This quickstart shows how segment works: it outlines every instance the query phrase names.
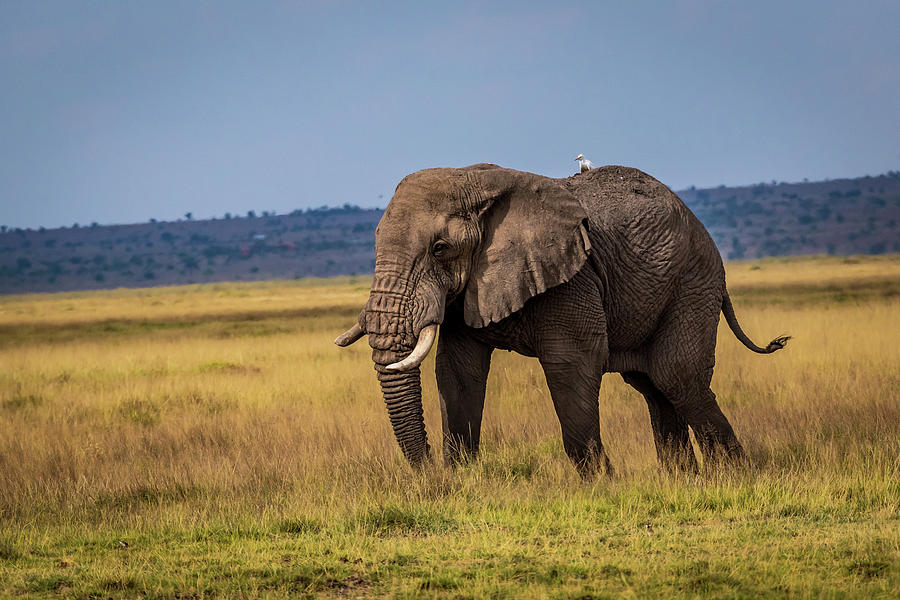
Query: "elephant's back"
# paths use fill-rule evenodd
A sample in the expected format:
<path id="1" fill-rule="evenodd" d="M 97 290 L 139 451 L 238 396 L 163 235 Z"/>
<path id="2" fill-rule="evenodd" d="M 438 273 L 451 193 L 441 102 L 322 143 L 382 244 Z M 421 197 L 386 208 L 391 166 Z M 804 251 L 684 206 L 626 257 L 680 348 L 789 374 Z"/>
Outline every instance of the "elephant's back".
<path id="1" fill-rule="evenodd" d="M 617 165 L 607 165 L 574 175 L 563 180 L 565 186 L 579 198 L 590 215 L 611 212 L 625 212 L 640 210 L 655 212 L 660 210 L 681 212 L 685 207 L 682 201 L 667 186 L 648 174 L 636 168 Z"/>
<path id="2" fill-rule="evenodd" d="M 567 188 L 578 197 L 588 216 L 595 268 L 600 269 L 607 287 L 609 303 L 606 307 L 609 318 L 611 349 L 621 344 L 621 349 L 637 347 L 651 334 L 663 312 L 677 294 L 686 272 L 691 269 L 701 237 L 708 234 L 681 200 L 666 186 L 651 176 L 637 169 L 621 166 L 605 166 L 563 180 Z"/>
<path id="3" fill-rule="evenodd" d="M 583 174 L 579 174 L 563 180 L 566 186 L 579 200 L 588 216 L 588 220 L 592 230 L 616 238 L 619 242 L 627 244 L 630 249 L 654 261 L 662 252 L 674 260 L 690 246 L 693 231 L 698 223 L 679 197 L 658 180 L 638 169 L 622 166 L 612 165 L 597 168 Z"/>

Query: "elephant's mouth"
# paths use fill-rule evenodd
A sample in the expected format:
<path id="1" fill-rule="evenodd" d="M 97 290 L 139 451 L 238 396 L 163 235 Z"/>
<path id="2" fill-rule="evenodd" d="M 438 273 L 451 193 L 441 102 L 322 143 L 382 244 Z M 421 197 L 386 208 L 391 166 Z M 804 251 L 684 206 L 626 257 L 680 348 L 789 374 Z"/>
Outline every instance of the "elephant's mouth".
<path id="1" fill-rule="evenodd" d="M 411 352 L 404 359 L 390 364 L 385 367 L 385 371 L 403 372 L 407 372 L 417 368 L 429 353 L 433 345 L 437 335 L 438 324 L 433 323 L 422 328 L 419 333 L 417 343 Z"/>
<path id="2" fill-rule="evenodd" d="M 417 337 L 417 341 L 411 352 L 401 360 L 389 364 L 384 368 L 389 371 L 407 371 L 419 365 L 427 356 L 433 346 L 440 323 L 432 322 L 421 329 Z M 350 346 L 366 335 L 366 331 L 357 323 L 349 329 L 335 338 L 334 342 L 337 346 L 344 347 Z"/>

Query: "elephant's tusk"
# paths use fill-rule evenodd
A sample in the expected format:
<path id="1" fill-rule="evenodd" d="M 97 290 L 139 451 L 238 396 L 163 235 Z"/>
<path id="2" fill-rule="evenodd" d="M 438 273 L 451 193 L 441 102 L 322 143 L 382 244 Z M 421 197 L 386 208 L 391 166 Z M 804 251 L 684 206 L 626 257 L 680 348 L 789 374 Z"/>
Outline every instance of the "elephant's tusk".
<path id="1" fill-rule="evenodd" d="M 358 323 L 357 323 L 344 333 L 337 337 L 334 341 L 335 344 L 342 347 L 348 346 L 359 340 L 364 334 L 363 330 Z"/>
<path id="2" fill-rule="evenodd" d="M 385 369 L 391 371 L 407 371 L 416 367 L 424 360 L 431 348 L 435 340 L 438 325 L 429 325 L 421 330 L 416 346 L 408 356 L 399 362 L 388 365 Z"/>

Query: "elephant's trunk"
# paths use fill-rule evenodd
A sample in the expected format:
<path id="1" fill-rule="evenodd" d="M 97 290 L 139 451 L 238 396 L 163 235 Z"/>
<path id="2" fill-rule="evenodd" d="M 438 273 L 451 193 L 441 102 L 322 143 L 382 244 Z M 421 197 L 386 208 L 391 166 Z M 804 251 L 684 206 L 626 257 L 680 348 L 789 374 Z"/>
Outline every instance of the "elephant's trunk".
<path id="1" fill-rule="evenodd" d="M 425 428 L 421 394 L 420 373 L 418 368 L 405 372 L 387 371 L 377 365 L 376 369 L 395 436 L 405 457 L 412 465 L 420 464 L 428 458 L 430 449 Z"/>
<path id="2" fill-rule="evenodd" d="M 364 311 L 366 324 L 365 329 L 369 335 L 369 343 L 373 350 L 373 360 L 395 436 L 404 455 L 413 464 L 418 464 L 427 459 L 430 450 L 425 429 L 421 394 L 420 372 L 417 364 L 405 360 L 419 343 L 409 315 L 407 295 L 394 291 L 406 287 L 395 281 L 379 281 L 377 274 L 368 303 Z"/>

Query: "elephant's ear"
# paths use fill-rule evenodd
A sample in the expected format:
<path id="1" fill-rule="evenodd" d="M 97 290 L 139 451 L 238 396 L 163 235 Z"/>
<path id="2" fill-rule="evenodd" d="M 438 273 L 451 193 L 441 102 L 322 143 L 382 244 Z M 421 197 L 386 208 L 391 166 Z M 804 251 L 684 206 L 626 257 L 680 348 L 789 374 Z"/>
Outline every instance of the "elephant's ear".
<path id="1" fill-rule="evenodd" d="M 483 197 L 479 199 L 482 240 L 480 250 L 475 256 L 464 299 L 464 320 L 470 326 L 479 328 L 501 320 L 523 307 L 528 299 L 568 280 L 575 275 L 585 262 L 590 246 L 585 225 L 587 215 L 575 196 L 554 180 L 527 173 L 501 168 L 472 170 L 469 176 Z"/>

